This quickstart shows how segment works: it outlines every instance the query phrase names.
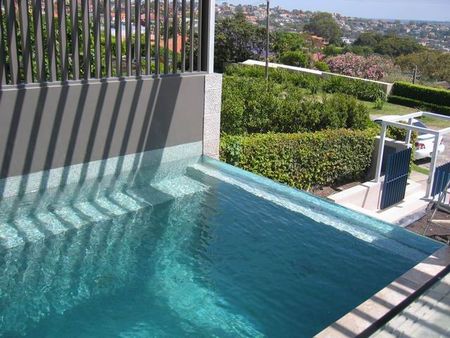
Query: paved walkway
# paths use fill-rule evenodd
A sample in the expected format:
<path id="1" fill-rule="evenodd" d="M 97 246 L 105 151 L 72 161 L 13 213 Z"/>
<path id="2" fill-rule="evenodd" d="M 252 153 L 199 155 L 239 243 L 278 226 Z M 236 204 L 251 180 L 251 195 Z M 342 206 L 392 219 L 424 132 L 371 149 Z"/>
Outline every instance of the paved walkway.
<path id="1" fill-rule="evenodd" d="M 381 329 L 374 334 L 373 337 L 381 338 L 402 337 L 421 338 L 446 337 L 450 337 L 450 273 L 449 273 L 401 312 Z"/>

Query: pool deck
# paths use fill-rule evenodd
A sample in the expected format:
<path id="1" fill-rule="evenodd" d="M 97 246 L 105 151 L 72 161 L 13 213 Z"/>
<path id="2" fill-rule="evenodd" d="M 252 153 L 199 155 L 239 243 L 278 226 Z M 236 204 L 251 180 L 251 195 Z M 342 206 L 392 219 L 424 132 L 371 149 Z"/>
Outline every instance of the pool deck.
<path id="1" fill-rule="evenodd" d="M 448 288 L 450 278 L 448 274 L 450 267 L 450 247 L 445 246 L 434 253 L 424 260 L 366 301 L 315 336 L 320 338 L 361 337 L 366 337 L 374 333 L 391 319 L 398 320 L 394 317 L 409 304 L 415 308 L 417 307 L 416 302 L 420 302 L 420 299 L 414 300 L 419 294 L 426 292 L 421 296 L 426 296 L 427 292 L 432 292 L 433 288 L 440 288 L 439 283 L 435 284 L 441 277 L 445 276 L 443 289 Z M 450 293 L 446 296 L 440 298 L 446 303 L 447 308 L 450 308 Z M 431 289 L 427 290 L 430 286 L 434 286 Z M 441 305 L 437 305 L 436 310 Z M 446 315 L 449 316 L 448 310 Z"/>
<path id="2" fill-rule="evenodd" d="M 377 332 L 372 336 L 379 338 L 406 337 L 412 337 L 416 338 L 427 337 L 450 337 L 450 272 L 428 290 L 423 293 L 419 298 L 409 305 Z"/>

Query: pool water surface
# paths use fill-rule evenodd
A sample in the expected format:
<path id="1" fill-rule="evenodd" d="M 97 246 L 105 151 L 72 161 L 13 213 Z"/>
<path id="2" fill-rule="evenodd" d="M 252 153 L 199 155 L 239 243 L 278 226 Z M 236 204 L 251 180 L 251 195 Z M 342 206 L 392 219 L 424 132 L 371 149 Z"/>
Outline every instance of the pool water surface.
<path id="1" fill-rule="evenodd" d="M 359 214 L 310 195 L 207 158 L 168 163 L 157 168 L 147 168 L 3 199 L 0 204 L 0 337 L 307 337 L 317 333 L 355 307 L 439 248 L 440 244 Z"/>

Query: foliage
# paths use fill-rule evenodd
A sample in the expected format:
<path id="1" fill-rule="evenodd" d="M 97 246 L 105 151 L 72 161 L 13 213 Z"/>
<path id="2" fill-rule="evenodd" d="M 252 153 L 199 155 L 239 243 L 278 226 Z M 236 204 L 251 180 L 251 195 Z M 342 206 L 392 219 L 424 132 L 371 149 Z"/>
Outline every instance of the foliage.
<path id="1" fill-rule="evenodd" d="M 373 48 L 375 48 L 383 39 L 383 35 L 379 33 L 375 32 L 362 32 L 358 37 L 353 44 L 353 45 L 358 46 L 367 46 Z"/>
<path id="2" fill-rule="evenodd" d="M 352 53 L 354 54 L 366 56 L 374 54 L 374 52 L 372 48 L 367 46 L 351 45 L 345 46 L 346 47 L 341 47 L 334 45 L 327 45 L 323 50 L 324 54 L 327 56 L 335 56 L 348 53 Z"/>
<path id="3" fill-rule="evenodd" d="M 216 21 L 215 46 L 215 70 L 219 72 L 223 72 L 224 68 L 227 63 L 232 63 L 241 62 L 250 59 L 259 59 L 265 49 L 265 32 L 263 28 L 252 24 L 246 18 L 243 13 L 239 12 L 232 17 L 220 19 Z"/>
<path id="4" fill-rule="evenodd" d="M 330 58 L 327 61 L 329 67 L 332 72 L 350 76 L 374 80 L 380 80 L 386 75 L 385 69 L 393 68 L 393 62 L 387 59 L 379 56 L 371 56 L 367 57 L 361 56 L 351 53 L 348 53 Z"/>
<path id="5" fill-rule="evenodd" d="M 350 52 L 354 54 L 366 56 L 373 55 L 374 53 L 373 49 L 372 48 L 367 46 L 349 45 L 344 48 L 343 53 L 345 53 Z"/>
<path id="6" fill-rule="evenodd" d="M 437 105 L 446 106 L 450 107 L 450 90 L 436 88 L 418 85 L 413 84 L 405 82 L 395 82 L 392 91 L 392 95 L 403 97 L 428 103 Z"/>
<path id="7" fill-rule="evenodd" d="M 331 43 L 341 43 L 342 32 L 337 22 L 330 13 L 318 12 L 312 16 L 309 23 L 305 25 L 304 29 L 309 32 L 324 38 L 328 40 Z"/>
<path id="8" fill-rule="evenodd" d="M 364 81 L 358 79 L 354 79 L 342 77 L 330 76 L 323 84 L 322 89 L 324 92 L 331 93 L 344 93 L 355 97 L 362 100 L 375 102 L 374 101 L 379 98 L 384 99 L 386 95 L 384 91 L 376 84 Z"/>
<path id="9" fill-rule="evenodd" d="M 445 115 L 450 116 L 450 106 L 442 106 L 429 103 L 422 101 L 394 95 L 389 95 L 388 102 L 395 104 L 406 106 L 422 110 L 426 110 L 432 112 Z"/>
<path id="10" fill-rule="evenodd" d="M 328 57 L 329 56 L 336 56 L 342 54 L 344 48 L 336 46 L 337 45 L 331 44 L 324 47 L 322 52 Z"/>
<path id="11" fill-rule="evenodd" d="M 383 35 L 379 33 L 373 32 L 365 32 L 360 34 L 360 35 L 353 45 L 356 46 L 363 46 L 371 48 L 374 52 L 383 55 L 387 55 L 393 57 L 414 53 L 420 51 L 424 49 L 414 38 L 408 37 L 402 37 L 392 34 Z"/>
<path id="12" fill-rule="evenodd" d="M 377 133 L 377 129 L 368 129 L 360 131 L 341 129 L 339 130 L 329 130 L 312 133 L 284 134 L 256 134 L 244 136 L 237 136 L 223 135 L 221 139 L 221 159 L 229 163 L 240 167 L 244 169 L 301 189 L 309 189 L 318 185 L 329 185 L 361 178 L 369 167 L 371 163 L 371 158 L 374 145 L 374 137 Z"/>
<path id="13" fill-rule="evenodd" d="M 284 53 L 283 53 L 280 58 L 280 63 L 287 65 L 298 67 L 308 67 L 309 65 L 309 57 L 302 52 L 300 51 L 289 51 Z"/>
<path id="14" fill-rule="evenodd" d="M 314 131 L 326 129 L 350 128 L 355 129 L 364 129 L 369 125 L 370 121 L 367 107 L 354 98 L 343 94 L 314 96 L 305 95 L 305 91 L 289 84 L 281 84 L 273 82 L 267 83 L 260 79 L 225 76 L 223 87 L 222 118 L 222 131 L 228 134 L 279 132 L 290 133 L 305 131 Z"/>
<path id="15" fill-rule="evenodd" d="M 304 47 L 305 42 L 303 38 L 300 34 L 291 32 L 279 32 L 279 31 L 272 34 L 271 39 L 271 50 L 279 57 L 284 54 L 288 52 L 299 51 Z"/>
<path id="16" fill-rule="evenodd" d="M 385 102 L 386 101 L 380 98 L 377 98 L 374 103 L 374 108 L 378 110 L 382 110 L 384 106 Z"/>
<path id="17" fill-rule="evenodd" d="M 378 98 L 384 98 L 386 93 L 376 84 L 361 80 L 342 77 L 321 77 L 317 75 L 301 73 L 284 69 L 276 69 L 270 68 L 269 73 L 271 81 L 281 84 L 288 84 L 309 90 L 313 95 L 321 91 L 328 93 L 340 93 L 350 95 L 362 100 L 369 101 L 374 101 Z M 257 66 L 235 65 L 229 65 L 225 71 L 225 75 L 232 75 L 242 77 L 265 78 L 264 67 Z"/>
<path id="18" fill-rule="evenodd" d="M 323 61 L 318 61 L 314 63 L 314 68 L 321 71 L 328 72 L 330 71 L 330 69 L 327 63 Z"/>
<path id="19" fill-rule="evenodd" d="M 450 82 L 450 53 L 438 51 L 427 50 L 424 51 L 407 55 L 401 56 L 396 59 L 396 63 L 400 66 L 403 71 L 410 72 L 417 66 L 421 80 L 442 81 L 446 81 Z"/>

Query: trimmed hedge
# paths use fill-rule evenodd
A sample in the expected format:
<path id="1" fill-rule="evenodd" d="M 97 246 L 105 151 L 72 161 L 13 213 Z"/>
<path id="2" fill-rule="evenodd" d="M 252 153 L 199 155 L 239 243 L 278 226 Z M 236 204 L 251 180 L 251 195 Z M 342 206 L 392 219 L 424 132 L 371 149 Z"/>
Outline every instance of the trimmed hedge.
<path id="1" fill-rule="evenodd" d="M 313 95 L 321 91 L 328 93 L 340 93 L 354 96 L 359 99 L 367 101 L 374 101 L 379 98 L 385 100 L 385 92 L 376 84 L 361 80 L 342 77 L 321 77 L 317 75 L 308 74 L 277 68 L 270 68 L 269 74 L 271 81 L 281 84 L 290 84 L 301 88 L 308 89 Z M 242 77 L 265 78 L 265 71 L 264 67 L 258 66 L 252 66 L 237 64 L 232 64 L 226 68 L 225 75 Z"/>
<path id="2" fill-rule="evenodd" d="M 371 163 L 372 152 L 374 147 L 374 138 L 379 130 L 375 128 L 361 131 L 343 129 L 337 130 L 329 130 L 313 133 L 281 134 L 256 134 L 244 136 L 237 136 L 223 135 L 221 139 L 221 159 L 226 162 L 252 172 L 298 188 L 308 190 L 313 187 L 345 182 L 361 178 L 365 174 Z"/>
<path id="3" fill-rule="evenodd" d="M 390 95 L 388 98 L 389 103 L 397 104 L 413 108 L 428 110 L 432 112 L 445 115 L 450 116 L 450 106 L 441 106 L 429 103 L 422 101 L 394 95 Z"/>
<path id="4" fill-rule="evenodd" d="M 359 129 L 365 129 L 370 125 L 370 121 L 368 108 L 353 97 L 341 94 L 327 95 L 306 95 L 304 90 L 291 85 L 286 87 L 277 83 L 267 82 L 258 78 L 252 78 L 225 76 L 223 84 L 221 131 L 228 134 L 238 134 L 276 132 L 290 133 L 344 128 Z"/>
<path id="5" fill-rule="evenodd" d="M 436 88 L 418 85 L 413 84 L 405 82 L 395 82 L 392 91 L 392 95 L 430 104 L 438 106 L 450 107 L 450 90 Z"/>

